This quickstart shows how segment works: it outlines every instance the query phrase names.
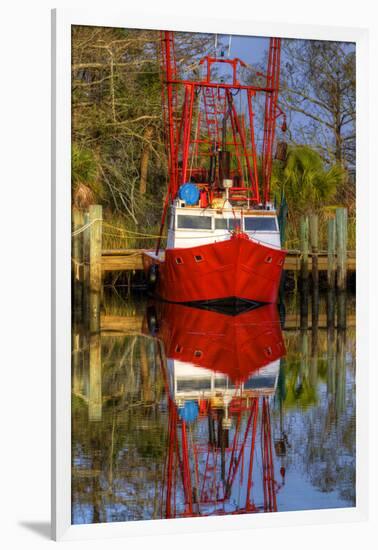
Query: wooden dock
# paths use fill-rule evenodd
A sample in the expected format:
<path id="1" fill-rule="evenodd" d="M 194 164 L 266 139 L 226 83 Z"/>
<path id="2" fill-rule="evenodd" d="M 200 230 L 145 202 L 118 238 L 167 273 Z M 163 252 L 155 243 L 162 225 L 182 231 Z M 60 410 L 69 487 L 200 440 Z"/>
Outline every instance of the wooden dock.
<path id="1" fill-rule="evenodd" d="M 89 318 L 91 334 L 101 331 L 100 313 L 101 309 L 101 296 L 104 274 L 108 272 L 126 272 L 131 273 L 143 270 L 143 254 L 147 249 L 103 249 L 102 242 L 103 226 L 102 207 L 98 205 L 91 205 L 85 214 L 73 209 L 72 226 L 72 278 L 80 284 L 74 296 L 74 311 L 84 311 Z M 311 272 L 312 286 L 312 317 L 316 320 L 311 323 L 316 326 L 319 279 L 319 272 L 327 272 L 327 287 L 330 292 L 336 289 L 343 294 L 346 289 L 347 273 L 356 271 L 356 259 L 355 252 L 347 251 L 347 208 L 336 208 L 335 217 L 328 219 L 328 237 L 327 250 L 319 250 L 318 219 L 317 213 L 302 217 L 300 225 L 300 250 L 289 250 L 285 260 L 284 271 L 297 273 L 303 296 L 310 296 L 307 283 Z M 301 327 L 308 327 L 308 312 L 303 316 Z M 341 311 L 337 326 L 345 326 L 344 316 Z M 309 308 L 306 299 L 303 303 L 303 312 Z"/>
<path id="2" fill-rule="evenodd" d="M 356 268 L 356 260 L 355 251 L 347 251 L 346 245 L 347 217 L 347 212 L 345 208 L 336 208 L 336 217 L 328 220 L 328 250 L 318 250 L 318 215 L 312 215 L 301 219 L 300 244 L 300 250 L 289 250 L 284 265 L 285 271 L 301 272 L 300 276 L 303 280 L 307 280 L 310 272 L 316 287 L 318 282 L 317 275 L 318 271 L 328 271 L 328 287 L 333 289 L 336 283 L 338 289 L 345 290 L 347 272 L 354 272 Z M 91 205 L 88 212 L 83 215 L 80 211 L 73 210 L 72 257 L 75 278 L 81 280 L 86 279 L 92 290 L 98 293 L 101 282 L 101 274 L 105 272 L 136 271 L 143 269 L 142 256 L 146 249 L 118 249 L 106 250 L 102 249 L 102 207 L 98 205 Z M 89 267 L 85 275 L 85 266 Z"/>
<path id="3" fill-rule="evenodd" d="M 142 330 L 144 319 L 143 315 L 137 315 L 130 317 L 119 315 L 105 315 L 107 314 L 101 316 L 101 332 L 108 335 L 119 336 L 142 334 Z M 286 314 L 283 330 L 285 331 L 290 330 L 300 330 L 300 318 L 299 314 Z M 326 314 L 319 315 L 317 327 L 319 329 L 327 329 L 327 318 Z M 356 318 L 354 313 L 347 316 L 347 327 L 353 327 L 356 325 Z M 312 329 L 311 321 L 311 317 L 309 320 L 308 329 Z"/>
<path id="4" fill-rule="evenodd" d="M 101 264 L 103 272 L 116 271 L 137 271 L 143 269 L 142 255 L 145 250 L 141 249 L 118 249 L 114 250 L 102 250 Z M 300 271 L 301 261 L 300 263 L 301 254 L 299 250 L 290 250 L 287 255 L 284 266 L 285 271 Z M 316 255 L 318 262 L 318 271 L 328 271 L 328 252 L 320 252 Z M 353 272 L 356 270 L 356 258 L 354 253 L 348 253 L 347 266 L 348 271 Z M 312 255 L 309 251 L 308 258 L 308 268 L 311 273 L 312 267 Z"/>

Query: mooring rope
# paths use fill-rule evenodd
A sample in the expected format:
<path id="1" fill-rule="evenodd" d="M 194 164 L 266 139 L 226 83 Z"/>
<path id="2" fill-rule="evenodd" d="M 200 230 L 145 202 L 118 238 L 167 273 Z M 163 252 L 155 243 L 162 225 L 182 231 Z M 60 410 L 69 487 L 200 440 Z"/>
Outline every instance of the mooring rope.
<path id="1" fill-rule="evenodd" d="M 107 231 L 103 231 L 103 234 L 112 237 L 127 240 L 125 239 L 132 238 L 136 240 L 151 239 L 156 239 L 160 235 L 139 232 L 119 227 L 104 221 L 102 218 L 95 218 L 72 233 L 72 237 L 75 237 L 83 232 L 98 221 L 102 221 L 102 225 L 119 233 L 114 233 Z M 186 236 L 176 232 L 177 238 L 185 240 L 185 239 L 196 240 L 201 239 L 222 238 L 229 237 L 232 233 L 227 231 L 227 233 L 196 236 L 195 235 Z M 252 232 L 251 237 L 253 241 L 266 246 L 280 250 L 280 247 L 271 243 L 259 239 L 254 236 L 256 232 Z M 298 250 L 293 250 L 287 249 L 287 253 L 298 254 L 300 259 L 302 253 Z M 287 242 L 287 245 L 298 242 L 298 239 L 293 239 Z M 161 239 L 166 239 L 169 237 L 162 235 Z M 319 251 L 318 254 L 324 253 L 323 251 Z M 311 250 L 307 253 L 311 256 Z"/>
<path id="2" fill-rule="evenodd" d="M 78 235 L 84 231 L 96 222 L 98 221 L 102 221 L 102 218 L 95 218 L 88 223 L 84 225 L 72 233 L 72 237 L 74 237 Z"/>
<path id="3" fill-rule="evenodd" d="M 139 236 L 145 238 L 158 238 L 158 235 L 146 233 L 139 232 L 127 229 L 126 229 L 104 222 L 103 225 L 110 228 L 111 229 L 118 231 L 122 233 Z"/>
<path id="4" fill-rule="evenodd" d="M 145 236 L 137 235 L 122 235 L 118 233 L 113 233 L 108 231 L 104 231 L 103 234 L 112 237 L 125 240 L 133 238 L 135 240 L 150 239 L 158 237 L 154 235 L 143 235 Z M 164 238 L 168 238 L 166 237 L 161 237 Z"/>

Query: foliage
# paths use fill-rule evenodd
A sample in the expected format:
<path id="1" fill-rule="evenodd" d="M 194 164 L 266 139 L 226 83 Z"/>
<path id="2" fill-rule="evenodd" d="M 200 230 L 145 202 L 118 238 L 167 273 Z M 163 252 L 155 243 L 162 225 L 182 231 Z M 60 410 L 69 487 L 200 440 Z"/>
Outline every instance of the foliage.
<path id="1" fill-rule="evenodd" d="M 299 146 L 291 146 L 288 151 L 287 159 L 285 164 L 276 161 L 273 166 L 272 179 L 272 186 L 273 194 L 279 199 L 284 192 L 288 205 L 289 219 L 287 236 L 290 241 L 298 240 L 299 219 L 301 215 L 317 212 L 319 217 L 320 242 L 325 241 L 327 228 L 327 220 L 334 215 L 335 208 L 341 204 L 335 203 L 339 188 L 344 185 L 346 173 L 344 168 L 337 164 L 327 166 L 318 152 L 309 146 L 301 145 Z M 353 232 L 351 228 L 351 238 Z"/>
<path id="2" fill-rule="evenodd" d="M 72 34 L 73 53 L 72 58 L 72 153 L 74 200 L 77 194 L 86 200 L 77 201 L 79 207 L 86 202 L 98 201 L 103 205 L 105 219 L 125 219 L 126 229 L 142 229 L 149 234 L 155 229 L 160 219 L 163 200 L 166 188 L 166 160 L 161 102 L 160 57 L 159 47 L 160 36 L 158 31 L 131 30 L 124 29 L 74 26 Z M 190 72 L 195 68 L 191 64 L 201 53 L 206 53 L 210 40 L 209 35 L 199 35 L 188 33 L 176 33 L 176 54 L 183 71 Z"/>
<path id="3" fill-rule="evenodd" d="M 114 227 L 104 230 L 104 247 L 151 247 L 154 239 L 143 238 L 138 233 L 157 235 L 167 183 L 167 164 L 161 103 L 160 34 L 156 31 L 74 26 L 72 32 L 72 171 L 73 204 L 78 208 L 86 209 L 89 204 L 98 203 L 103 205 L 104 218 Z M 352 219 L 355 214 L 355 185 L 352 177 L 347 177 L 345 167 L 350 171 L 354 166 L 353 153 L 355 146 L 355 95 L 354 50 L 350 44 L 284 40 L 283 45 L 281 103 L 288 118 L 290 150 L 286 166 L 274 161 L 272 189 L 279 198 L 283 187 L 289 206 L 288 234 L 290 239 L 296 239 L 299 215 L 315 209 L 326 220 L 329 213 L 324 209 L 337 204 L 347 206 Z M 198 74 L 200 56 L 208 53 L 213 46 L 214 36 L 179 32 L 174 35 L 179 72 L 184 77 Z M 355 242 L 354 223 L 349 224 L 349 243 Z"/>
<path id="4" fill-rule="evenodd" d="M 289 207 L 292 212 L 305 213 L 312 211 L 317 211 L 325 205 L 329 205 L 331 200 L 335 197 L 338 186 L 343 183 L 345 173 L 343 169 L 340 165 L 335 164 L 328 168 L 324 167 L 324 162 L 319 154 L 313 149 L 308 146 L 296 146 L 289 149 L 287 160 L 284 168 L 275 173 L 275 179 L 279 174 Z"/>
<path id="5" fill-rule="evenodd" d="M 309 144 L 317 149 L 325 161 L 331 164 L 337 162 L 350 169 L 355 169 L 355 120 L 356 98 L 355 45 L 348 43 L 328 41 L 292 40 L 286 39 L 283 43 L 281 86 L 281 100 L 289 118 L 289 134 L 292 142 Z"/>
<path id="6" fill-rule="evenodd" d="M 72 186 L 73 202 L 76 207 L 82 209 L 86 209 L 90 204 L 101 203 L 104 196 L 104 193 L 98 175 L 98 168 L 97 161 L 93 152 L 89 149 L 84 148 L 73 142 L 72 149 L 72 163 L 71 168 Z"/>

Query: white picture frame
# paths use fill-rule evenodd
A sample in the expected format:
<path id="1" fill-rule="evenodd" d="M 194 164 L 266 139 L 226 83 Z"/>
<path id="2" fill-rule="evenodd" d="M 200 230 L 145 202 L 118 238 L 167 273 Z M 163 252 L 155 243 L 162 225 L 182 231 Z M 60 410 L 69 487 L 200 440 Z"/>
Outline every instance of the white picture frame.
<path id="1" fill-rule="evenodd" d="M 362 324 L 367 317 L 369 295 L 368 280 L 369 259 L 367 237 L 369 233 L 368 152 L 368 31 L 364 29 L 275 23 L 259 23 L 249 20 L 207 19 L 197 16 L 182 18 L 175 16 L 145 14 L 140 11 L 120 11 L 92 8 L 88 11 L 74 10 L 53 10 L 52 15 L 52 255 L 52 532 L 54 540 L 72 540 L 172 533 L 180 533 L 265 527 L 360 521 L 368 517 L 368 432 L 365 428 L 368 424 L 368 331 L 363 329 Z M 357 211 L 365 214 L 357 217 L 357 380 L 357 502 L 355 508 L 290 512 L 251 515 L 140 521 L 101 524 L 71 525 L 71 272 L 71 29 L 71 25 L 81 25 L 152 29 L 161 29 L 259 36 L 345 41 L 356 42 L 357 90 Z"/>

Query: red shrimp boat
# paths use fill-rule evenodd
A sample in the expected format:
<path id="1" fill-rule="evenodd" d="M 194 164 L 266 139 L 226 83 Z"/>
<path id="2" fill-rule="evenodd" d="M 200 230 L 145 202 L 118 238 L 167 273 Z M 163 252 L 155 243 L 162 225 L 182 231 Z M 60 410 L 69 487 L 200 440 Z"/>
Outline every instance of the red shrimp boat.
<path id="1" fill-rule="evenodd" d="M 283 116 L 282 131 L 286 130 L 285 116 L 278 105 L 281 39 L 270 38 L 267 73 L 251 75 L 250 81 L 265 80 L 263 85 L 244 83 L 239 73 L 248 66 L 238 58 L 232 59 L 216 52 L 213 57 L 208 55 L 198 61 L 198 67 L 204 74 L 191 81 L 185 71 L 176 65 L 173 32 L 165 31 L 162 35 L 162 72 L 164 76 L 163 95 L 169 181 L 162 218 L 161 230 L 156 249 L 143 254 L 144 268 L 150 285 L 156 295 L 167 301 L 181 303 L 276 303 L 286 252 L 281 249 L 280 231 L 276 210 L 270 199 L 270 184 L 277 117 Z M 265 94 L 264 127 L 260 130 L 263 142 L 261 152 L 257 150 L 255 137 L 253 104 L 258 93 Z M 276 157 L 283 159 L 286 153 L 285 143 L 279 142 Z M 162 250 L 161 242 L 167 218 L 168 223 L 166 248 Z M 232 76 L 227 78 L 221 70 L 231 69 Z M 237 102 L 240 110 L 245 110 L 246 116 L 237 111 Z M 218 76 L 213 77 L 215 66 Z"/>

